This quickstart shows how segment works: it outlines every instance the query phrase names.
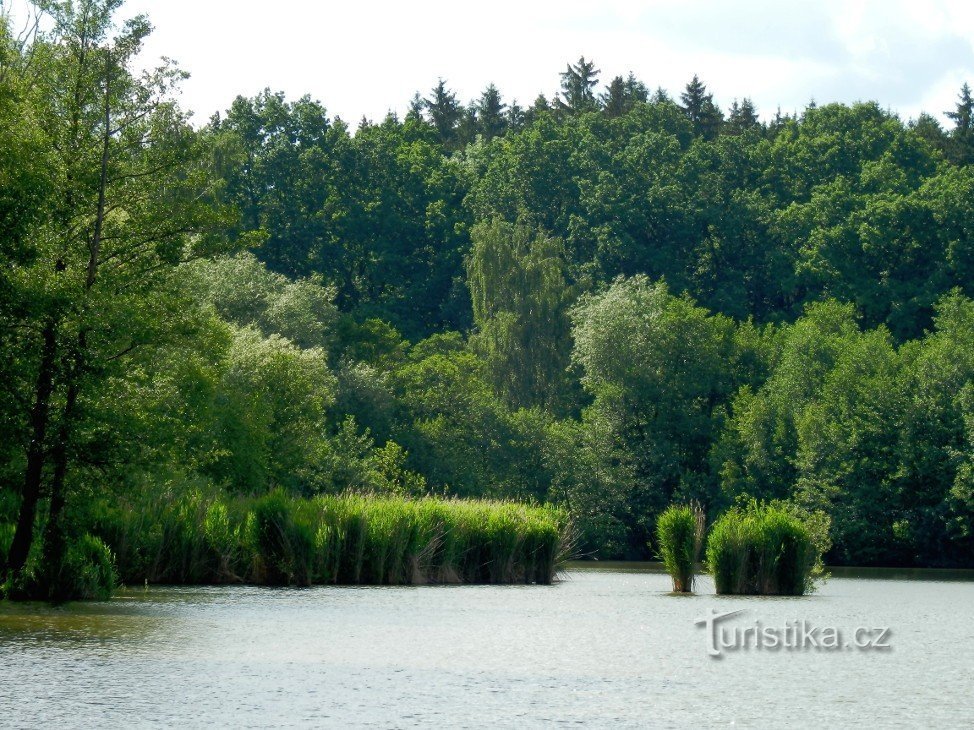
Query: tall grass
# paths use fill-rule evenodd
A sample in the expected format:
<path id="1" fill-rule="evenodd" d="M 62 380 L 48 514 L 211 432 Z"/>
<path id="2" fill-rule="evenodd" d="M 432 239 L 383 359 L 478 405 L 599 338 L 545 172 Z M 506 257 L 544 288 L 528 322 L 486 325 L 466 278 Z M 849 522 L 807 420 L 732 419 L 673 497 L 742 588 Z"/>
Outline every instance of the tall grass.
<path id="1" fill-rule="evenodd" d="M 144 503 L 106 505 L 96 519 L 95 531 L 114 551 L 122 582 L 186 584 L 235 583 L 278 585 L 347 584 L 393 585 L 433 583 L 551 583 L 565 555 L 566 514 L 558 509 L 512 502 L 350 495 L 297 498 L 278 490 L 258 498 L 233 498 L 196 492 L 173 500 L 171 496 Z"/>
<path id="2" fill-rule="evenodd" d="M 693 591 L 695 566 L 700 554 L 704 532 L 704 513 L 698 505 L 672 505 L 659 516 L 657 523 L 657 538 L 663 563 L 672 580 L 674 592 L 688 593 Z"/>
<path id="3" fill-rule="evenodd" d="M 814 589 L 814 580 L 821 574 L 828 524 L 820 515 L 807 515 L 786 504 L 752 502 L 728 511 L 716 521 L 708 537 L 706 555 L 708 568 L 713 575 L 717 594 L 802 595 Z"/>

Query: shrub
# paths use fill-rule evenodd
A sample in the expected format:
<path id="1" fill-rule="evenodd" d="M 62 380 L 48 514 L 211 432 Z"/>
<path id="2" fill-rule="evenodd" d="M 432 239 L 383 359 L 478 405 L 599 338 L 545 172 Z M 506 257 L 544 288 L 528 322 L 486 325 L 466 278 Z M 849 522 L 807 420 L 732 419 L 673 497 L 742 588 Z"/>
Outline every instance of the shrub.
<path id="1" fill-rule="evenodd" d="M 687 593 L 693 591 L 695 565 L 699 557 L 704 531 L 704 514 L 699 506 L 681 505 L 672 505 L 659 516 L 657 523 L 657 538 L 660 548 L 660 555 L 666 570 L 672 578 L 674 592 Z"/>

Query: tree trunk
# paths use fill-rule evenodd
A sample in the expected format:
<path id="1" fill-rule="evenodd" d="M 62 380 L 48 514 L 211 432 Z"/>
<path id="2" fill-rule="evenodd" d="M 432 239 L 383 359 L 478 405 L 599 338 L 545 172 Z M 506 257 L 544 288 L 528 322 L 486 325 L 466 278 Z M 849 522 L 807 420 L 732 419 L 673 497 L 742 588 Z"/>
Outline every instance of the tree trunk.
<path id="1" fill-rule="evenodd" d="M 51 456 L 53 471 L 50 489 L 50 500 L 48 520 L 45 527 L 42 551 L 44 558 L 44 588 L 50 599 L 59 600 L 70 597 L 65 594 L 60 579 L 60 575 L 67 544 L 63 520 L 66 498 L 64 485 L 68 461 L 68 445 L 70 441 L 78 393 L 78 373 L 74 373 L 68 389 L 61 423 Z"/>
<path id="2" fill-rule="evenodd" d="M 35 389 L 35 398 L 31 413 L 31 440 L 28 447 L 27 460 L 21 503 L 15 534 L 8 556 L 6 568 L 14 574 L 19 573 L 26 564 L 33 538 L 33 533 L 46 455 L 45 446 L 48 423 L 57 345 L 57 325 L 53 318 L 48 321 L 43 331 L 43 349 Z"/>

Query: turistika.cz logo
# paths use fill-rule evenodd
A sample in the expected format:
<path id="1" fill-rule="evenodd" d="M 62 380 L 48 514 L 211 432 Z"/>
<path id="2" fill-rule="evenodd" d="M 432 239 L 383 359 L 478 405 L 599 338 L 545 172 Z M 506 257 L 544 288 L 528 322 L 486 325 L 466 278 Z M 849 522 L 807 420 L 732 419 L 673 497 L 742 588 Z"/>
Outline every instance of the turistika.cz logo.
<path id="1" fill-rule="evenodd" d="M 714 609 L 711 616 L 699 619 L 694 624 L 706 628 L 708 639 L 708 655 L 720 659 L 725 652 L 752 651 L 885 651 L 892 649 L 889 641 L 891 634 L 889 627 L 857 627 L 848 631 L 835 627 L 818 627 L 803 619 L 790 620 L 781 625 L 764 625 L 759 619 L 748 625 L 728 625 L 727 620 L 745 613 L 747 609 L 719 613 Z"/>

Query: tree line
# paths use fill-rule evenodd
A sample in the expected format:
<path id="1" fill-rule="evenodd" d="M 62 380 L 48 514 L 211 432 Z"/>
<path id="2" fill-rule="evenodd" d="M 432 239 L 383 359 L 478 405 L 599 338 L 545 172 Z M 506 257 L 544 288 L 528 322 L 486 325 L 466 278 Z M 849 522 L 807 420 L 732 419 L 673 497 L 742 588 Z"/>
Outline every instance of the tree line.
<path id="1" fill-rule="evenodd" d="M 697 499 L 713 517 L 743 498 L 785 499 L 832 516 L 832 563 L 971 566 L 974 543 L 974 103 L 965 84 L 945 129 L 929 114 L 906 123 L 876 103 L 814 105 L 764 120 L 748 98 L 723 111 L 696 76 L 676 99 L 628 74 L 599 85 L 600 71 L 585 57 L 565 68 L 558 93 L 522 109 L 492 85 L 465 107 L 442 79 L 404 115 L 350 127 L 308 96 L 294 101 L 266 89 L 195 128 L 172 96 L 184 73 L 169 62 L 143 75 L 132 64 L 152 26 L 145 17 L 121 20 L 121 0 L 34 3 L 49 20 L 18 36 L 7 17 L 0 24 L 0 326 L 0 554 L 5 574 L 54 581 L 69 545 L 120 500 L 208 493 L 258 495 L 279 487 L 297 494 L 359 492 L 504 497 L 565 505 L 574 516 L 581 552 L 607 557 L 652 557 L 655 518 L 670 502 Z"/>

